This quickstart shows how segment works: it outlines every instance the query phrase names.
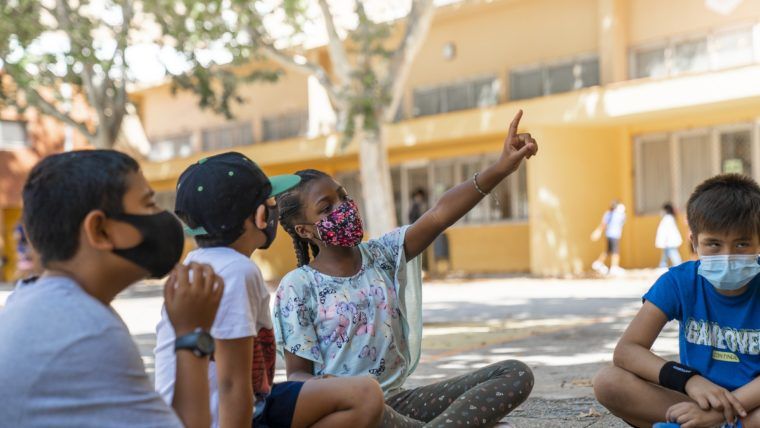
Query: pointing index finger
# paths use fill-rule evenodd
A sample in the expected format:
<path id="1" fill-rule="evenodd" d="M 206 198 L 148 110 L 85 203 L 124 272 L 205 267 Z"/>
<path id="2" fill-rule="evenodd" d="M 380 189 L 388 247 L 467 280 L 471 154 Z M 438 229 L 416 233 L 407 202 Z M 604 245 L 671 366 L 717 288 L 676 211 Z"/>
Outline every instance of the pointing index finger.
<path id="1" fill-rule="evenodd" d="M 521 118 L 523 114 L 523 112 L 521 108 L 516 114 L 512 121 L 510 125 L 509 132 L 509 136 L 512 137 L 516 136 Z"/>

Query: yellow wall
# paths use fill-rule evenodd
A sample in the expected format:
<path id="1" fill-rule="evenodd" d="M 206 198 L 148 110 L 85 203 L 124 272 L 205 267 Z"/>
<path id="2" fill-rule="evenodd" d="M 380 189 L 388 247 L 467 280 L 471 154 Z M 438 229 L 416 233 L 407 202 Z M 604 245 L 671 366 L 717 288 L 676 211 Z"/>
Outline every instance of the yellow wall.
<path id="1" fill-rule="evenodd" d="M 203 128 L 211 128 L 229 123 L 223 115 L 216 114 L 209 110 L 201 110 L 198 106 L 198 97 L 186 91 L 181 91 L 173 96 L 168 85 L 142 90 L 136 98 L 140 106 L 140 115 L 146 134 L 150 139 L 197 131 Z M 233 121 L 251 121 L 257 141 L 261 139 L 261 118 L 270 116 L 306 110 L 308 105 L 307 77 L 289 71 L 275 83 L 254 83 L 241 86 L 240 94 L 246 101 L 243 105 L 234 104 L 232 110 L 234 117 Z"/>
<path id="2" fill-rule="evenodd" d="M 581 274 L 602 251 L 602 243 L 591 244 L 588 237 L 600 221 L 611 200 L 624 197 L 621 177 L 627 172 L 622 170 L 626 144 L 624 134 L 616 129 L 594 129 L 550 128 L 531 130 L 540 144 L 539 155 L 532 159 L 528 171 L 531 235 L 531 272 L 546 275 Z"/>
<path id="3" fill-rule="evenodd" d="M 527 272 L 530 267 L 530 252 L 529 227 L 527 222 L 521 223 L 507 223 L 473 226 L 454 226 L 446 232 L 449 242 L 451 270 L 455 272 L 482 273 Z"/>
<path id="4" fill-rule="evenodd" d="M 506 83 L 505 76 L 512 67 L 524 65 L 537 65 L 542 62 L 559 60 L 579 54 L 594 53 L 597 48 L 597 0 L 551 0 L 503 1 L 487 4 L 455 8 L 447 13 L 441 13 L 434 23 L 423 47 L 416 58 L 407 85 L 407 100 L 411 101 L 412 91 L 415 87 L 448 83 L 452 81 L 493 74 Z M 456 58 L 447 61 L 442 54 L 443 46 L 452 41 L 456 46 Z M 506 94 L 506 87 L 501 93 Z"/>
<path id="5" fill-rule="evenodd" d="M 280 278 L 290 271 L 296 268 L 296 261 L 295 252 L 292 239 L 285 230 L 280 227 L 277 233 L 276 238 L 272 245 L 269 249 L 256 251 L 252 257 L 261 270 L 263 275 L 267 280 L 271 280 Z"/>
<path id="6" fill-rule="evenodd" d="M 629 26 L 629 42 L 634 45 L 642 43 L 657 42 L 664 38 L 683 35 L 687 36 L 691 33 L 707 31 L 729 25 L 755 22 L 760 19 L 760 2 L 749 0 L 738 1 L 736 9 L 725 15 L 708 8 L 705 0 L 628 0 Z"/>
<path id="7" fill-rule="evenodd" d="M 660 250 L 654 247 L 656 231 L 661 217 L 654 215 L 647 216 L 638 216 L 631 219 L 625 227 L 629 229 L 627 237 L 630 242 L 622 256 L 624 265 L 631 267 L 653 267 L 658 265 L 662 254 Z M 686 226 L 685 215 L 678 215 L 678 224 L 684 242 L 680 248 L 680 253 L 683 260 L 688 260 L 691 256 L 691 252 L 689 248 L 689 232 Z"/>

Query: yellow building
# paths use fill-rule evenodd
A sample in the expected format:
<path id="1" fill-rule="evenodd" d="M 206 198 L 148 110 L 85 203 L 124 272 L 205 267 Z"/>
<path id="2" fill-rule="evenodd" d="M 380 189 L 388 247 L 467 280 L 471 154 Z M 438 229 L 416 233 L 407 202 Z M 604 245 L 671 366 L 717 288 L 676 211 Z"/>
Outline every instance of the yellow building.
<path id="1" fill-rule="evenodd" d="M 389 150 L 399 221 L 406 221 L 412 190 L 425 188 L 432 202 L 448 187 L 467 178 L 499 152 L 508 123 L 518 108 L 525 109 L 523 128 L 539 140 L 540 154 L 497 190 L 498 204 L 488 198 L 448 232 L 451 270 L 466 273 L 529 272 L 546 275 L 578 274 L 587 270 L 604 245 L 588 239 L 612 199 L 619 198 L 628 209 L 622 244 L 622 267 L 656 267 L 660 256 L 653 243 L 661 205 L 669 200 L 682 209 L 691 190 L 700 180 L 722 171 L 740 171 L 760 179 L 760 2 L 709 0 L 472 0 L 439 8 L 429 34 L 409 76 L 399 120 L 388 127 Z M 166 205 L 172 205 L 175 182 L 185 166 L 209 154 L 235 148 L 257 161 L 272 175 L 309 167 L 332 173 L 353 193 L 358 193 L 357 150 L 353 145 L 341 151 L 338 135 L 320 135 L 317 102 L 321 96 L 308 77 L 289 72 L 277 84 L 251 84 L 243 92 L 249 103 L 236 109 L 234 122 L 198 109 L 191 94 L 172 96 L 168 85 L 133 92 L 146 133 L 153 143 L 153 161 L 143 167 Z M 291 242 L 283 232 L 272 249 L 256 256 L 267 276 L 278 277 L 295 265 Z M 328 62 L 326 53 L 318 49 L 312 53 Z M 687 244 L 680 251 L 688 256 Z"/>

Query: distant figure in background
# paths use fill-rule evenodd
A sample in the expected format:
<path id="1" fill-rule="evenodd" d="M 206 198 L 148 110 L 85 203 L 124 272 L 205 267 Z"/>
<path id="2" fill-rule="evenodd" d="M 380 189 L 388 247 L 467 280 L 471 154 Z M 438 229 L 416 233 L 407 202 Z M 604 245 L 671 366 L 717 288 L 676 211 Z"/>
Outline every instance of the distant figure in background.
<path id="1" fill-rule="evenodd" d="M 671 266 L 675 266 L 681 264 L 682 260 L 679 252 L 679 248 L 683 242 L 682 237 L 678 228 L 676 220 L 675 211 L 671 203 L 670 202 L 663 204 L 662 211 L 662 217 L 657 230 L 655 244 L 656 248 L 663 250 L 659 268 L 668 268 L 668 260 L 670 260 Z"/>
<path id="2" fill-rule="evenodd" d="M 620 241 L 622 234 L 624 224 L 626 219 L 625 206 L 617 200 L 613 200 L 609 208 L 605 213 L 599 226 L 591 233 L 591 241 L 598 241 L 604 232 L 607 239 L 607 246 L 596 261 L 592 265 L 593 270 L 603 275 L 619 275 L 625 271 L 619 266 L 620 256 Z M 610 266 L 608 269 L 605 262 L 609 254 L 610 258 Z"/>
<path id="3" fill-rule="evenodd" d="M 427 211 L 428 207 L 428 199 L 427 192 L 422 188 L 418 188 L 411 194 L 411 204 L 408 216 L 409 224 L 413 224 Z"/>
<path id="4" fill-rule="evenodd" d="M 14 230 L 14 238 L 16 241 L 16 251 L 17 255 L 16 270 L 16 278 L 21 279 L 26 278 L 36 272 L 33 251 L 27 239 L 21 223 L 19 223 Z"/>
<path id="5" fill-rule="evenodd" d="M 446 234 L 443 233 L 435 239 L 432 246 L 433 256 L 433 261 L 434 265 L 432 271 L 438 273 L 448 270 L 449 254 L 449 242 Z M 426 190 L 422 188 L 417 188 L 412 194 L 412 199 L 409 211 L 409 225 L 415 222 L 429 209 L 429 200 Z M 422 267 L 423 271 L 427 272 L 431 270 L 429 260 L 427 256 L 429 249 L 422 256 Z M 442 262 L 446 263 L 445 267 L 441 267 Z"/>
<path id="6" fill-rule="evenodd" d="M 411 194 L 411 201 L 408 216 L 409 224 L 414 224 L 428 209 L 428 196 L 426 190 L 422 188 L 418 188 Z M 428 257 L 428 251 L 425 251 L 421 256 L 421 264 L 423 272 L 428 272 L 430 269 Z"/>

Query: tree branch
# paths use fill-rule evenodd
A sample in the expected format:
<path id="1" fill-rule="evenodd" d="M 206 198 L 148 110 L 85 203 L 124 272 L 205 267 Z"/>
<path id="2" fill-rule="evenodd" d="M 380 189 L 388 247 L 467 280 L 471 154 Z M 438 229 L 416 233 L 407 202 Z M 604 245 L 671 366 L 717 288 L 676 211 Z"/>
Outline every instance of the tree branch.
<path id="1" fill-rule="evenodd" d="M 413 0 L 411 9 L 406 21 L 406 30 L 403 38 L 391 60 L 388 74 L 385 79 L 384 86 L 392 99 L 384 114 L 384 119 L 388 122 L 392 121 L 398 108 L 403 95 L 403 90 L 410 71 L 413 60 L 422 45 L 431 25 L 435 9 L 433 0 Z"/>
<path id="2" fill-rule="evenodd" d="M 76 49 L 79 56 L 82 56 L 82 48 L 74 36 L 76 30 L 68 16 L 72 13 L 67 0 L 57 0 L 56 15 L 60 29 L 69 34 L 72 49 Z M 83 69 L 82 70 L 82 78 L 91 107 L 98 111 L 102 110 L 102 101 L 99 96 L 99 94 L 93 79 L 93 69 L 92 64 L 82 60 Z"/>
<path id="3" fill-rule="evenodd" d="M 319 0 L 319 5 L 321 9 L 325 23 L 326 30 L 328 37 L 328 48 L 332 62 L 335 67 L 335 72 L 341 82 L 342 86 L 349 85 L 351 77 L 351 66 L 343 42 L 337 32 L 334 19 L 328 5 L 327 0 Z"/>
<path id="4" fill-rule="evenodd" d="M 278 49 L 271 43 L 266 40 L 260 32 L 250 27 L 249 31 L 253 37 L 254 35 L 255 43 L 262 53 L 271 60 L 285 67 L 310 75 L 314 75 L 325 89 L 334 107 L 339 108 L 345 104 L 345 101 L 323 67 L 319 65 L 306 60 L 303 63 L 295 60 L 293 57 Z"/>
<path id="5" fill-rule="evenodd" d="M 29 88 L 22 89 L 25 93 L 29 104 L 39 108 L 44 113 L 57 119 L 66 124 L 75 128 L 86 137 L 89 139 L 95 138 L 95 134 L 90 131 L 85 124 L 76 121 L 69 116 L 61 112 L 51 103 L 39 94 L 35 89 Z"/>

